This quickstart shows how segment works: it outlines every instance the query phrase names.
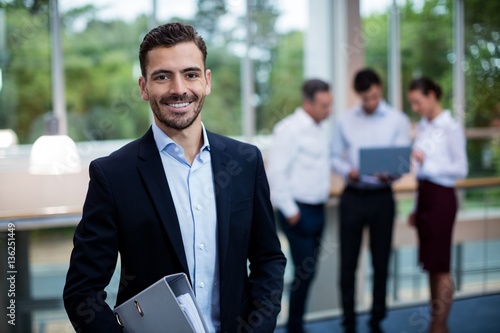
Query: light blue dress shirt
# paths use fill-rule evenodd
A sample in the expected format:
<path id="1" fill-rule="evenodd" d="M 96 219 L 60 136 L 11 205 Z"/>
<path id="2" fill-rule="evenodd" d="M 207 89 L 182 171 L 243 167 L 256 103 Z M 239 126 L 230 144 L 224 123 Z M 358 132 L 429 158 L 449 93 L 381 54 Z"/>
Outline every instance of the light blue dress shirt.
<path id="1" fill-rule="evenodd" d="M 331 147 L 331 163 L 333 170 L 342 176 L 347 180 L 349 172 L 354 169 L 359 170 L 359 152 L 360 148 L 369 148 L 395 146 L 409 146 L 411 142 L 411 131 L 409 118 L 402 112 L 394 108 L 381 99 L 373 114 L 367 114 L 360 105 L 351 110 L 345 112 L 336 123 L 333 134 L 333 141 Z M 354 183 L 350 185 L 360 188 L 374 188 L 381 187 L 386 185 L 378 181 L 375 177 L 362 175 L 359 183 Z"/>
<path id="2" fill-rule="evenodd" d="M 190 276 L 197 302 L 210 332 L 220 332 L 220 296 L 217 230 L 217 222 L 215 196 L 211 163 L 210 147 L 205 128 L 203 124 L 203 145 L 191 166 L 185 158 L 183 148 L 177 144 L 160 129 L 157 125 L 153 123 L 152 128 L 154 136 L 161 158 L 178 217 Z"/>

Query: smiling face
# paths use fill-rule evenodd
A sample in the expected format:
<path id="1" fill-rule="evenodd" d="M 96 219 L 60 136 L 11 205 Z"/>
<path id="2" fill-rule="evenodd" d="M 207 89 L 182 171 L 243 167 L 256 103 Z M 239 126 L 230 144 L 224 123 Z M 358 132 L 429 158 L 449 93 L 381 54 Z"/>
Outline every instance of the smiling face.
<path id="1" fill-rule="evenodd" d="M 145 76 L 139 77 L 139 83 L 142 99 L 149 102 L 155 118 L 155 122 L 163 131 L 167 132 L 171 129 L 180 131 L 189 127 L 195 122 L 201 122 L 200 113 L 206 96 L 210 94 L 211 88 L 211 71 L 205 68 L 201 52 L 193 42 L 184 42 L 171 47 L 155 47 L 147 53 L 147 63 Z"/>

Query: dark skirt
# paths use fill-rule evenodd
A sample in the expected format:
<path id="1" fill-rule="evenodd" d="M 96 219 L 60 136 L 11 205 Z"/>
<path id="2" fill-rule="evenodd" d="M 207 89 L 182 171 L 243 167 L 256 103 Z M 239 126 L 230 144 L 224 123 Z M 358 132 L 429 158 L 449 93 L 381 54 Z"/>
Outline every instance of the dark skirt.
<path id="1" fill-rule="evenodd" d="M 454 188 L 446 187 L 424 180 L 420 180 L 418 186 L 418 194 L 416 216 L 416 224 L 419 240 L 419 262 L 424 270 L 432 274 L 437 273 L 445 273 L 450 271 L 450 266 L 453 228 L 457 211 L 457 200 Z"/>

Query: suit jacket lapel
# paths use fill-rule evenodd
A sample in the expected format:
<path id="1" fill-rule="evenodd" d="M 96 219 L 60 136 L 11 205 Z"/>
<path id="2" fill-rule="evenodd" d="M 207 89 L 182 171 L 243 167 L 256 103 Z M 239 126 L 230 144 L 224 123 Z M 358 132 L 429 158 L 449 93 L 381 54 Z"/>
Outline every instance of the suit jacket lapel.
<path id="1" fill-rule="evenodd" d="M 139 157 L 138 169 L 160 217 L 162 223 L 173 246 L 175 253 L 181 264 L 185 272 L 189 277 L 189 272 L 186 258 L 178 219 L 173 201 L 163 167 L 153 135 L 151 128 L 142 138 L 139 146 L 138 159 Z"/>
<path id="2" fill-rule="evenodd" d="M 226 146 L 222 140 L 217 136 L 207 131 L 207 135 L 210 143 L 210 147 L 212 166 L 214 181 L 214 188 L 216 201 L 217 219 L 219 246 L 219 263 L 221 267 L 225 260 L 227 249 L 230 225 L 229 224 L 230 220 L 231 194 L 231 176 L 227 170 L 227 165 L 231 159 L 231 156 L 225 153 Z"/>

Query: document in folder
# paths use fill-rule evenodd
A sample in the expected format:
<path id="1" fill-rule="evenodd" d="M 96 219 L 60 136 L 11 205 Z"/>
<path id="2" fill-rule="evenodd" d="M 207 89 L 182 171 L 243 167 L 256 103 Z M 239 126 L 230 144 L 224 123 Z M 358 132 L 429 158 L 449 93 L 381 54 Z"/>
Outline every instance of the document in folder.
<path id="1" fill-rule="evenodd" d="M 359 156 L 360 164 L 359 171 L 360 175 L 365 175 L 386 174 L 392 176 L 400 176 L 410 171 L 410 162 L 411 146 L 404 146 L 402 147 L 388 147 L 366 148 L 361 148 L 359 151 Z"/>
<path id="2" fill-rule="evenodd" d="M 195 303 L 195 301 L 189 293 L 185 293 L 177 297 L 177 300 L 180 306 L 187 318 L 196 333 L 205 333 L 206 331 L 203 325 L 202 317 L 199 313 Z"/>
<path id="3" fill-rule="evenodd" d="M 169 332 L 204 333 L 208 331 L 198 306 L 193 292 L 186 275 L 182 272 L 164 277 L 146 289 L 114 309 L 115 316 L 118 323 L 122 328 L 125 333 L 161 333 L 165 332 L 167 327 Z"/>

